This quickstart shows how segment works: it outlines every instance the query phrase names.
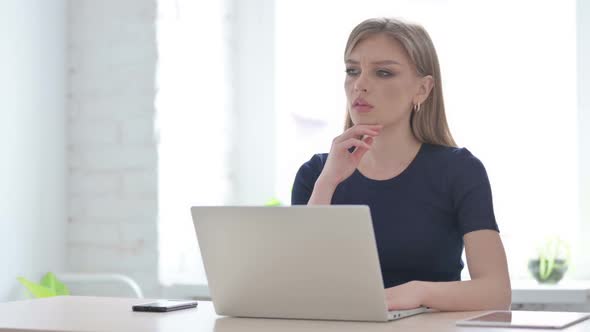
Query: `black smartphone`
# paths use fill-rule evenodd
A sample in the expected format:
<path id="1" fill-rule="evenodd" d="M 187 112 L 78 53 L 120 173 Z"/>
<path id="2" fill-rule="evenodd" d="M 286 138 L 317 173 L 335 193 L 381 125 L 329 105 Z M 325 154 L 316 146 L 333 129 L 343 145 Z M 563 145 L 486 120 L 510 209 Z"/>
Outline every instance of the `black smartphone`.
<path id="1" fill-rule="evenodd" d="M 196 307 L 198 304 L 198 302 L 193 300 L 158 300 L 153 302 L 135 305 L 132 306 L 133 311 L 152 312 L 167 312 L 177 310 L 192 308 Z"/>

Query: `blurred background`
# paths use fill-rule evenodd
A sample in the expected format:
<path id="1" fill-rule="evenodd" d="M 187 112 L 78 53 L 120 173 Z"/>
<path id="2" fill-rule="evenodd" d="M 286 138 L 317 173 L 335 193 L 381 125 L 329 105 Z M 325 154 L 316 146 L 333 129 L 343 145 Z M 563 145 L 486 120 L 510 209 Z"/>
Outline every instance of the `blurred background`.
<path id="1" fill-rule="evenodd" d="M 0 287 L 0 302 L 27 298 L 24 288 L 15 280 L 19 275 L 35 280 L 50 270 L 79 287 L 80 293 L 134 296 L 111 288 L 138 286 L 145 297 L 208 297 L 208 290 L 189 211 L 191 205 L 262 205 L 273 199 L 289 206 L 291 186 L 298 167 L 315 153 L 328 152 L 332 138 L 343 129 L 345 108 L 343 51 L 349 33 L 356 24 L 368 17 L 393 16 L 422 24 L 429 31 L 439 55 L 448 121 L 455 140 L 482 160 L 490 176 L 497 219 L 508 255 L 511 277 L 516 281 L 533 279 L 527 264 L 547 237 L 559 237 L 571 250 L 571 261 L 563 282 L 590 282 L 590 59 L 590 2 L 582 0 L 481 0 L 381 0 L 353 1 L 221 0 L 217 1 L 155 0 L 0 0 Z"/>

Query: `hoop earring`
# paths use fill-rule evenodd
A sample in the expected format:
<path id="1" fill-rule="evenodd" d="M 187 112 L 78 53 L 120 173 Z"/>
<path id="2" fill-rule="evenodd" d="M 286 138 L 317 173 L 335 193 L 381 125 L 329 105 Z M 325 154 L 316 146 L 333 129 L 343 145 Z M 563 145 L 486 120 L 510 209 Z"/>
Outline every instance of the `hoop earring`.
<path id="1" fill-rule="evenodd" d="M 419 103 L 415 104 L 413 106 L 413 111 L 415 112 L 419 112 L 420 110 L 421 104 Z"/>

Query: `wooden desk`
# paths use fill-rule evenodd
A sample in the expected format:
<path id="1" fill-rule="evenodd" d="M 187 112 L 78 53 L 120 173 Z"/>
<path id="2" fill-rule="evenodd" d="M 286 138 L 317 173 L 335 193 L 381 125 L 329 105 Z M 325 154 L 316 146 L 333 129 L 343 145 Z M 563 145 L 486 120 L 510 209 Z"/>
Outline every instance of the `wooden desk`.
<path id="1" fill-rule="evenodd" d="M 211 302 L 200 301 L 198 308 L 166 313 L 155 313 L 133 312 L 130 306 L 150 300 L 136 299 L 66 296 L 34 300 L 0 303 L 0 331 L 123 331 L 127 332 L 142 331 L 172 331 L 176 332 L 187 331 L 213 331 L 217 332 L 248 331 L 264 332 L 287 331 L 336 331 L 340 332 L 353 331 L 407 331 L 411 332 L 430 331 L 442 332 L 449 331 L 473 331 L 486 332 L 509 331 L 526 331 L 521 329 L 480 328 L 456 327 L 454 321 L 478 314 L 478 312 L 433 313 L 424 314 L 386 323 L 325 321 L 269 319 L 236 318 L 216 316 Z M 590 331 L 590 319 L 563 330 L 570 332 Z"/>

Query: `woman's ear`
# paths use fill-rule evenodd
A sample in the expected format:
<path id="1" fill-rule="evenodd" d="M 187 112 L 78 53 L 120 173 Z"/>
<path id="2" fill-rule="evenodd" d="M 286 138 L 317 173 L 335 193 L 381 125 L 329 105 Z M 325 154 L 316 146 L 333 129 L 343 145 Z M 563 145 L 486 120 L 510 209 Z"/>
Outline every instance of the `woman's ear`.
<path id="1" fill-rule="evenodd" d="M 431 92 L 434 85 L 434 80 L 432 76 L 431 75 L 427 75 L 425 76 L 420 78 L 419 81 L 418 91 L 415 97 L 415 103 L 423 104 L 426 99 L 427 99 Z"/>

